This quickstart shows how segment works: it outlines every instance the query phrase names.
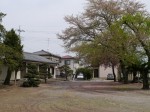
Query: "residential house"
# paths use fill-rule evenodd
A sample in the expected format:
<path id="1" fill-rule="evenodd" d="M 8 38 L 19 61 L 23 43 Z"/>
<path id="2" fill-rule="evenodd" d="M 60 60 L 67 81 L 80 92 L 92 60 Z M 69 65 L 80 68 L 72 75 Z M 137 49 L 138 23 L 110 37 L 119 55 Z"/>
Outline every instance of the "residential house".
<path id="1" fill-rule="evenodd" d="M 42 51 L 38 51 L 34 52 L 34 54 L 44 57 L 50 60 L 51 61 L 59 64 L 60 62 L 61 57 L 59 56 L 44 50 L 40 50 Z"/>
<path id="2" fill-rule="evenodd" d="M 107 79 L 107 75 L 109 74 L 113 74 L 112 69 L 112 67 L 105 67 L 104 65 L 94 66 L 94 67 L 84 61 L 84 59 L 82 60 L 81 58 L 79 62 L 79 67 L 89 67 L 93 69 L 93 78 Z M 118 75 L 118 69 L 119 68 L 115 67 L 115 74 Z"/>
<path id="3" fill-rule="evenodd" d="M 83 63 L 80 59 L 80 62 L 77 58 L 67 55 L 66 56 L 62 56 L 61 59 L 61 64 L 60 62 L 59 66 L 67 65 L 72 69 L 74 74 L 75 74 L 76 70 L 79 68 L 90 66 L 84 62 Z M 107 75 L 110 74 L 114 74 L 112 72 L 112 68 L 110 67 L 106 67 L 102 65 L 98 66 L 100 67 L 93 67 L 93 78 L 107 79 Z M 116 67 L 115 69 L 115 73 L 117 76 L 118 72 L 118 70 Z"/>
<path id="4" fill-rule="evenodd" d="M 48 59 L 42 56 L 36 55 L 38 54 L 24 52 L 24 58 L 23 65 L 24 65 L 22 69 L 21 70 L 21 76 L 25 76 L 24 75 L 27 71 L 26 65 L 29 63 L 33 63 L 37 64 L 38 68 L 38 72 L 39 70 L 39 68 L 41 64 L 47 64 L 48 66 L 47 71 L 52 74 L 55 79 L 56 75 L 56 69 L 55 69 L 57 65 L 57 64 L 56 60 L 55 62 Z"/>
<path id="5" fill-rule="evenodd" d="M 59 69 L 56 69 L 59 67 L 64 65 L 68 65 L 73 71 L 73 75 L 74 73 L 75 75 L 76 69 L 87 66 L 88 65 L 84 63 L 82 66 L 82 62 L 81 64 L 76 57 L 73 57 L 69 55 L 64 56 L 60 57 L 60 56 L 54 54 L 47 51 L 42 50 L 40 51 L 34 52 L 34 54 L 44 57 L 48 59 L 53 62 L 56 62 L 57 63 L 57 67 L 56 65 L 54 69 L 53 67 L 53 71 L 55 68 L 56 72 L 56 75 L 60 75 L 60 73 Z M 112 68 L 110 67 L 106 67 L 102 65 L 98 66 L 100 67 L 93 67 L 93 78 L 107 79 L 107 75 L 109 74 L 113 74 L 112 72 Z M 115 70 L 116 75 L 118 74 L 118 70 L 116 67 Z"/>
<path id="6" fill-rule="evenodd" d="M 39 66 L 45 63 L 49 65 L 48 69 L 47 69 L 49 73 L 51 73 L 53 76 L 53 78 L 56 78 L 56 75 L 60 75 L 60 71 L 59 71 L 58 67 L 65 65 L 67 65 L 73 70 L 73 74 L 75 74 L 76 70 L 77 69 L 83 67 L 84 67 L 85 64 L 81 65 L 77 59 L 78 58 L 73 57 L 68 55 L 64 56 L 61 57 L 52 53 L 43 50 L 32 53 L 30 53 L 24 52 L 23 54 L 24 56 L 23 65 L 20 71 L 18 71 L 17 75 L 17 79 L 21 79 L 27 71 L 26 65 L 29 63 L 36 63 L 38 67 Z M 107 79 L 107 75 L 110 74 L 114 74 L 112 73 L 112 69 L 111 67 L 107 67 L 107 68 L 102 65 L 98 66 L 100 67 L 93 67 L 93 77 L 96 78 Z M 0 80 L 4 80 L 6 76 L 8 68 L 7 66 L 3 66 L 0 68 L 2 68 L 0 76 Z M 15 72 L 13 72 L 11 78 L 11 80 L 14 80 L 15 78 Z M 117 74 L 118 72 L 117 68 L 115 68 L 115 73 Z"/>
<path id="7" fill-rule="evenodd" d="M 60 66 L 67 65 L 73 70 L 73 74 L 75 74 L 77 68 L 78 69 L 80 66 L 76 58 L 68 55 L 64 56 L 61 57 L 61 61 L 59 65 Z"/>
<path id="8" fill-rule="evenodd" d="M 53 73 L 55 69 L 56 75 L 59 75 L 60 73 L 58 67 L 59 67 L 59 64 L 61 60 L 61 57 L 55 54 L 49 52 L 44 50 L 36 51 L 36 52 L 34 52 L 34 54 L 41 56 L 51 61 L 51 62 L 56 63 L 56 66 L 54 67 L 54 66 L 51 66 L 51 68 L 54 68 L 52 70 Z M 53 77 L 56 78 L 56 77 Z M 54 75 L 55 76 L 55 75 Z"/>
<path id="9" fill-rule="evenodd" d="M 38 68 L 39 71 L 39 66 L 42 64 L 48 64 L 48 66 L 47 71 L 52 74 L 55 79 L 56 75 L 56 67 L 58 64 L 56 61 L 54 62 L 44 57 L 31 53 L 24 52 L 23 54 L 24 58 L 23 60 L 23 64 L 20 70 L 21 71 L 18 71 L 17 75 L 17 79 L 19 79 L 23 78 L 23 77 L 27 72 L 28 71 L 26 66 L 28 65 L 26 64 L 33 63 L 37 64 Z M 7 73 L 8 67 L 3 65 L 1 68 L 0 81 L 1 81 L 5 80 Z M 15 78 L 15 72 L 13 72 L 11 76 L 11 80 L 14 80 Z"/>
<path id="10" fill-rule="evenodd" d="M 73 71 L 74 75 L 76 70 L 76 69 L 80 67 L 80 66 L 76 58 L 68 55 L 64 56 L 61 57 L 57 55 L 44 50 L 42 50 L 40 51 L 34 52 L 34 54 L 44 57 L 53 62 L 57 63 L 57 66 L 55 66 L 56 71 L 56 75 L 58 75 L 59 77 L 60 73 L 60 72 L 58 68 L 64 65 L 68 65 Z"/>

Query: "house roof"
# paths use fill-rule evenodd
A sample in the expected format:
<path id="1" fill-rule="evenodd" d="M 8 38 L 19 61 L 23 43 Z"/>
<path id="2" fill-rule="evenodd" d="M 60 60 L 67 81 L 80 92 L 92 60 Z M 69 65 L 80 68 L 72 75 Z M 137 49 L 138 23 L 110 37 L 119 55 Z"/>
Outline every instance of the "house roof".
<path id="1" fill-rule="evenodd" d="M 32 52 L 35 54 L 42 56 L 52 56 L 56 57 L 61 58 L 60 56 L 54 54 L 44 50 L 40 50 L 42 51 Z"/>
<path id="2" fill-rule="evenodd" d="M 60 58 L 65 59 L 75 59 L 75 58 L 69 55 L 65 55 L 67 56 L 63 56 Z"/>
<path id="3" fill-rule="evenodd" d="M 24 58 L 24 62 L 25 61 L 38 62 L 52 64 L 58 64 L 56 63 L 51 61 L 43 57 L 32 53 L 24 52 L 23 54 Z"/>

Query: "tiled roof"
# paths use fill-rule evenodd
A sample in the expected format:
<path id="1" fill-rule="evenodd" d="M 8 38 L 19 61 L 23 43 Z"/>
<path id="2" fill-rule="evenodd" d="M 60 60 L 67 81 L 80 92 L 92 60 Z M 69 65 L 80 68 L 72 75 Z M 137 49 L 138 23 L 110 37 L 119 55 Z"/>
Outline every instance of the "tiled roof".
<path id="1" fill-rule="evenodd" d="M 46 63 L 53 64 L 58 64 L 55 62 L 53 62 L 41 56 L 31 53 L 24 52 L 23 55 L 24 55 L 24 59 L 25 61 L 38 62 Z"/>
<path id="2" fill-rule="evenodd" d="M 73 59 L 75 58 L 69 55 L 65 55 L 67 56 L 63 56 L 62 59 Z"/>
<path id="3" fill-rule="evenodd" d="M 41 55 L 41 56 L 44 55 L 45 56 L 46 55 L 47 56 L 48 55 L 56 57 L 61 58 L 60 56 L 54 54 L 44 50 L 40 50 L 42 51 L 33 52 L 34 54 Z"/>

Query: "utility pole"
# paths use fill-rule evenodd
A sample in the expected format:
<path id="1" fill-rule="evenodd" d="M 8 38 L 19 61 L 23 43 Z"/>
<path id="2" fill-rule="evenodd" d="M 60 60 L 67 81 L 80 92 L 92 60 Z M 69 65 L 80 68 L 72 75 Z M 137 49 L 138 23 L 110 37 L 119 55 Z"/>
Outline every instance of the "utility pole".
<path id="1" fill-rule="evenodd" d="M 21 32 L 26 32 L 20 28 L 20 25 L 18 30 L 17 28 L 17 31 L 19 32 L 19 36 L 21 39 L 20 34 L 21 36 Z"/>
<path id="2" fill-rule="evenodd" d="M 22 31 L 19 25 L 19 29 L 15 30 L 19 32 L 19 37 L 21 40 L 21 35 L 20 37 L 21 32 L 25 32 L 23 29 Z M 17 73 L 15 70 L 15 85 L 16 85 Z"/>
<path id="3" fill-rule="evenodd" d="M 49 53 L 49 47 L 50 39 L 48 37 L 48 49 L 47 49 Z"/>

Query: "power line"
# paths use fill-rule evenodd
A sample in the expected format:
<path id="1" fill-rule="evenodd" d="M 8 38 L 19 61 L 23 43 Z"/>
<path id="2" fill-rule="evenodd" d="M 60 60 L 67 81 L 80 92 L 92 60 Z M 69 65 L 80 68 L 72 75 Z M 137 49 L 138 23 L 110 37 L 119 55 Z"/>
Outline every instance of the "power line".
<path id="1" fill-rule="evenodd" d="M 33 33 L 45 33 L 49 34 L 50 33 L 57 34 L 59 32 L 57 31 L 40 31 L 30 30 L 26 30 L 26 32 Z"/>
<path id="2" fill-rule="evenodd" d="M 37 39 L 38 37 L 39 41 L 41 38 L 41 40 L 49 38 L 52 40 L 61 40 L 56 37 L 52 36 L 51 37 L 49 36 L 50 37 L 44 36 L 45 37 L 38 36 L 34 36 L 30 35 L 32 36 L 28 35 L 30 36 L 21 36 L 24 38 L 29 39 L 33 38 L 31 39 Z"/>
<path id="3" fill-rule="evenodd" d="M 66 25 L 53 26 L 38 26 L 26 25 L 21 25 L 21 26 L 25 27 L 29 27 L 32 28 L 30 27 L 34 28 L 32 27 L 41 28 L 45 28 L 43 27 L 48 28 L 55 28 L 66 27 Z"/>

